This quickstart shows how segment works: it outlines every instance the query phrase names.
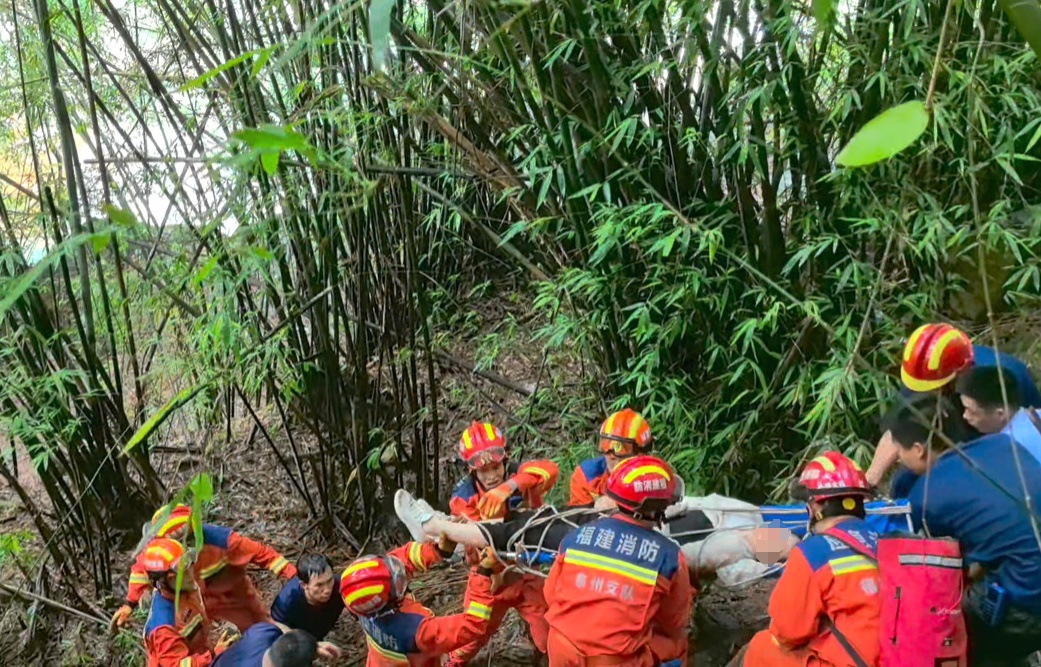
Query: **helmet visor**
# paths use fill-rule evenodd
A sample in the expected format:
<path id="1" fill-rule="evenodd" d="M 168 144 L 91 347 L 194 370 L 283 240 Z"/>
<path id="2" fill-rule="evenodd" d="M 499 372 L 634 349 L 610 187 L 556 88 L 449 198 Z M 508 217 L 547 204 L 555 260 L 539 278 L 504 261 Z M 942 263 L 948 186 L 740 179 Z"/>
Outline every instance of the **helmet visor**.
<path id="1" fill-rule="evenodd" d="M 474 470 L 501 463 L 506 459 L 506 450 L 502 447 L 491 447 L 478 452 L 472 455 L 466 462 L 470 469 Z"/>
<path id="2" fill-rule="evenodd" d="M 409 582 L 408 575 L 403 563 L 395 557 L 391 556 L 384 559 L 391 574 L 391 594 L 393 602 L 398 602 L 403 598 Z"/>
<path id="3" fill-rule="evenodd" d="M 635 441 L 627 438 L 621 438 L 616 436 L 601 434 L 599 437 L 599 449 L 602 454 L 609 454 L 619 458 L 627 458 L 635 455 Z"/>

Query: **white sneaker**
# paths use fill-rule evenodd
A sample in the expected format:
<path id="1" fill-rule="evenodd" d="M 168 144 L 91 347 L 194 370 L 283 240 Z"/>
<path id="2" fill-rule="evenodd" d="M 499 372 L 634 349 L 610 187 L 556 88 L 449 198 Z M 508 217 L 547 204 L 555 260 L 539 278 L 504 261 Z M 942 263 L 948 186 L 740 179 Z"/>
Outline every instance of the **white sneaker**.
<path id="1" fill-rule="evenodd" d="M 414 498 L 407 490 L 399 489 L 396 493 L 394 499 L 394 508 L 398 517 L 405 525 L 414 540 L 418 542 L 423 542 L 432 540 L 423 530 L 423 525 L 434 518 L 447 519 L 446 515 L 433 509 L 425 500 Z"/>

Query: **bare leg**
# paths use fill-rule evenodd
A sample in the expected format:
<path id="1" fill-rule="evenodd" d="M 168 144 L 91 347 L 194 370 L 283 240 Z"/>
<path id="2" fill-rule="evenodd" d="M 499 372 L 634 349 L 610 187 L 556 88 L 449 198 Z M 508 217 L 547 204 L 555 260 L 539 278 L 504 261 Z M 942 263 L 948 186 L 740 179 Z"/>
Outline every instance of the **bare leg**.
<path id="1" fill-rule="evenodd" d="M 875 454 L 869 467 L 865 474 L 869 483 L 874 486 L 877 486 L 891 467 L 896 463 L 899 457 L 899 449 L 897 444 L 893 440 L 890 432 L 886 431 L 882 436 L 876 448 Z"/>
<path id="2" fill-rule="evenodd" d="M 453 542 L 467 546 L 478 548 L 490 546 L 490 542 L 484 531 L 475 523 L 458 523 L 438 517 L 435 517 L 423 524 L 424 533 L 432 539 L 443 535 Z"/>

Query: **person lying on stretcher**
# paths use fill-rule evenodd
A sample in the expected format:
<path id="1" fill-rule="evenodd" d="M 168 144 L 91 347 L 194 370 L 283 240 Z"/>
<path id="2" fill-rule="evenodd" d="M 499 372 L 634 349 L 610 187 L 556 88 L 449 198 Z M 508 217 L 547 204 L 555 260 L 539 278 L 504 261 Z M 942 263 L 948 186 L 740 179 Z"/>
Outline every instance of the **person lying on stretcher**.
<path id="1" fill-rule="evenodd" d="M 758 507 L 738 500 L 715 495 L 705 497 L 685 496 L 666 510 L 664 524 L 660 530 L 679 544 L 692 576 L 700 580 L 716 577 L 722 585 L 733 586 L 765 576 L 774 564 L 785 559 L 798 540 L 776 522 L 766 525 Z M 549 505 L 535 510 L 514 510 L 506 521 L 497 520 L 460 524 L 402 488 L 395 496 L 395 511 L 416 541 L 428 541 L 443 536 L 454 542 L 479 549 L 490 546 L 499 554 L 528 561 L 551 562 L 567 534 L 579 527 L 616 513 L 618 507 L 605 495 L 596 504 L 559 510 Z"/>

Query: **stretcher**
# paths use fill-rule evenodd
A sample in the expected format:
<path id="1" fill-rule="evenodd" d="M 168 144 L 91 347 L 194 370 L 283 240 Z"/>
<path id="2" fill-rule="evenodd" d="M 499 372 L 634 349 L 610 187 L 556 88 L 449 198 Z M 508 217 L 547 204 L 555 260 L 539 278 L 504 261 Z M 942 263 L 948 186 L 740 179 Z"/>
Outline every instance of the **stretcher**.
<path id="1" fill-rule="evenodd" d="M 913 529 L 910 512 L 910 506 L 907 500 L 878 500 L 865 503 L 866 522 L 880 535 L 900 532 L 911 533 Z M 809 518 L 805 504 L 767 505 L 747 512 L 760 515 L 764 525 L 786 528 L 799 538 L 805 537 L 808 530 Z M 517 541 L 510 544 L 510 550 L 499 554 L 505 561 L 513 563 L 526 571 L 532 571 L 537 567 L 551 565 L 557 554 L 549 545 L 541 544 L 528 545 Z M 686 541 L 693 541 L 722 530 L 735 530 L 731 528 L 710 528 L 669 534 L 670 537 L 682 544 Z M 567 520 L 568 511 L 550 516 L 536 517 L 533 521 Z M 769 576 L 775 576 L 783 570 L 783 564 L 779 564 L 769 570 Z M 725 510 L 729 512 L 741 512 L 744 510 Z"/>

